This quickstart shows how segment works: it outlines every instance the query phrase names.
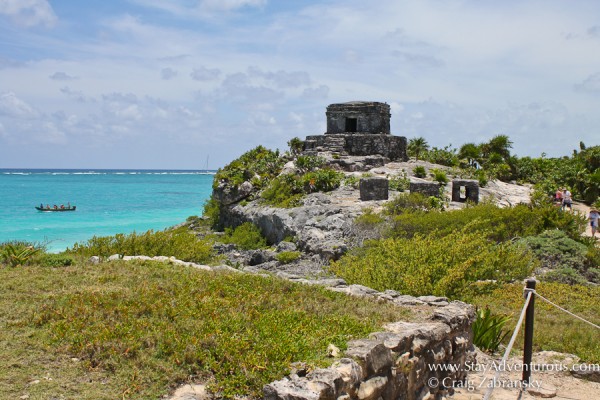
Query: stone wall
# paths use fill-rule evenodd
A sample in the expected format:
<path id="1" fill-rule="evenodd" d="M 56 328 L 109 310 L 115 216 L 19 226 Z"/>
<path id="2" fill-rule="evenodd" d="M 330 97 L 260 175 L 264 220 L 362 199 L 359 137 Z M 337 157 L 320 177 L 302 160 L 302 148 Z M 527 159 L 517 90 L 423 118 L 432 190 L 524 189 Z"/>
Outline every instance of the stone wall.
<path id="1" fill-rule="evenodd" d="M 382 134 L 390 134 L 390 105 L 378 102 L 372 102 L 356 101 L 329 105 L 326 112 L 327 124 L 327 130 L 326 134 L 333 134 L 353 132 L 361 133 Z"/>
<path id="2" fill-rule="evenodd" d="M 356 133 L 352 134 L 338 134 L 316 135 L 307 136 L 305 141 L 303 151 L 308 154 L 324 151 L 336 152 L 345 155 L 358 156 L 381 155 L 392 161 L 407 161 L 408 157 L 406 152 L 407 142 L 405 137 L 381 134 L 371 134 Z"/>
<path id="3" fill-rule="evenodd" d="M 472 341 L 471 325 L 475 317 L 474 307 L 461 302 L 453 302 L 445 306 L 438 308 L 428 320 L 421 323 L 409 322 L 399 322 L 388 324 L 385 331 L 372 334 L 369 338 L 350 342 L 344 358 L 339 359 L 329 368 L 315 370 L 303 376 L 294 373 L 288 377 L 265 386 L 263 390 L 265 400 L 334 400 L 338 399 L 357 400 L 406 400 L 435 399 L 453 393 L 453 385 L 462 383 L 466 378 L 465 366 L 467 362 L 473 362 L 474 352 Z"/>
<path id="4" fill-rule="evenodd" d="M 440 189 L 441 185 L 436 182 L 413 182 L 411 181 L 409 185 L 409 189 L 411 193 L 421 193 L 426 196 L 431 196 L 440 197 Z"/>

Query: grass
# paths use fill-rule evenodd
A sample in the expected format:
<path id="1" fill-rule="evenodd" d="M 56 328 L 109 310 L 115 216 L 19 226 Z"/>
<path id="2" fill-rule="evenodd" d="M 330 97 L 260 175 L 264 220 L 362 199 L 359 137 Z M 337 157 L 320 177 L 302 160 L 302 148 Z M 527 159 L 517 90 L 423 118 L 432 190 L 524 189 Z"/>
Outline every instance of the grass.
<path id="1" fill-rule="evenodd" d="M 18 268 L 0 267 L 0 330 L 0 398 L 17 398 L 28 394 L 30 399 L 65 398 L 90 399 L 137 399 L 160 398 L 181 383 L 212 378 L 211 388 L 227 398 L 237 395 L 260 396 L 262 386 L 289 373 L 290 362 L 303 361 L 315 366 L 327 365 L 326 349 L 330 342 L 343 349 L 349 339 L 365 336 L 379 328 L 384 322 L 409 318 L 410 314 L 404 309 L 274 278 L 247 274 L 209 272 L 154 262 L 129 262 L 117 261 L 93 266 L 80 264 L 55 268 L 32 265 Z"/>
<path id="2" fill-rule="evenodd" d="M 595 364 L 600 364 L 600 332 L 595 328 L 559 310 L 540 299 L 536 298 L 535 304 L 534 343 L 534 351 L 550 350 L 578 355 L 583 361 Z M 600 324 L 600 306 L 597 301 L 600 297 L 600 287 L 572 285 L 550 282 L 538 282 L 536 289 L 541 295 L 564 308 L 596 324 Z M 524 303 L 523 292 L 523 284 L 519 283 L 498 286 L 495 290 L 486 293 L 472 295 L 464 300 L 481 307 L 489 306 L 493 312 L 512 314 L 513 318 L 506 326 L 513 331 Z M 522 336 L 522 330 L 514 348 L 521 352 L 523 348 Z"/>

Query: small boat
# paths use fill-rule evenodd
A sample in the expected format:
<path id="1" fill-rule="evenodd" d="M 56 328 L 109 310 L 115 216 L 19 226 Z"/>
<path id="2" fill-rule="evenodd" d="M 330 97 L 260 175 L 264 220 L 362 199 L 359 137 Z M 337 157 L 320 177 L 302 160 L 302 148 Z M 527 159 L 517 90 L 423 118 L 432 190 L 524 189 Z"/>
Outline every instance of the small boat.
<path id="1" fill-rule="evenodd" d="M 70 211 L 74 211 L 76 210 L 76 206 L 71 206 L 65 207 L 65 206 L 45 207 L 41 207 L 37 206 L 35 207 L 38 211 L 51 212 L 59 212 Z"/>

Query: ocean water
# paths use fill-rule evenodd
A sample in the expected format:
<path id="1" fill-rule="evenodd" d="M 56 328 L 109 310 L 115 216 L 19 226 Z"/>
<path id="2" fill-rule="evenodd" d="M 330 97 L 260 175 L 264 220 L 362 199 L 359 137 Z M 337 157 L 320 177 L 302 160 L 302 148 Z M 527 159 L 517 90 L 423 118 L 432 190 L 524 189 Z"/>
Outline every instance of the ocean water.
<path id="1" fill-rule="evenodd" d="M 0 169 L 0 242 L 19 240 L 45 243 L 49 251 L 56 253 L 94 236 L 105 236 L 120 233 L 143 232 L 150 229 L 159 230 L 184 222 L 189 215 L 201 215 L 204 202 L 210 197 L 214 172 L 208 171 L 122 170 L 32 170 Z M 43 203 L 51 206 L 69 203 L 76 206 L 75 212 L 41 212 L 33 208 Z"/>

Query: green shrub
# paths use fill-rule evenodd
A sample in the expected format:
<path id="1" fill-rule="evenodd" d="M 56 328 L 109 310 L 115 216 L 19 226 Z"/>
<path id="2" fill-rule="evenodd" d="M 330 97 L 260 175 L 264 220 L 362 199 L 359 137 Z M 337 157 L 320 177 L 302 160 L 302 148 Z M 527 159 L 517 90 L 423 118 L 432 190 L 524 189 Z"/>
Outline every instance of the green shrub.
<path id="1" fill-rule="evenodd" d="M 413 172 L 416 177 L 421 178 L 425 178 L 426 176 L 426 170 L 424 166 L 416 166 L 413 168 Z"/>
<path id="2" fill-rule="evenodd" d="M 295 161 L 295 165 L 297 169 L 304 173 L 315 170 L 322 167 L 326 162 L 325 158 L 318 156 L 314 156 L 309 155 L 305 156 L 298 156 Z"/>
<path id="3" fill-rule="evenodd" d="M 389 179 L 389 189 L 402 192 L 403 191 L 408 190 L 410 185 L 410 181 L 405 171 L 404 171 L 399 175 L 391 176 Z"/>
<path id="4" fill-rule="evenodd" d="M 214 177 L 213 184 L 213 188 L 217 188 L 220 183 L 225 183 L 231 186 L 240 186 L 243 182 L 251 180 L 254 187 L 259 189 L 280 173 L 285 160 L 279 156 L 279 152 L 270 150 L 262 146 L 258 146 L 244 154 L 221 169 L 218 170 Z"/>
<path id="5" fill-rule="evenodd" d="M 359 185 L 359 179 L 357 176 L 353 175 L 347 175 L 343 180 L 343 184 L 347 186 L 350 186 L 356 189 L 358 189 Z"/>
<path id="6" fill-rule="evenodd" d="M 385 204 L 385 209 L 388 214 L 397 215 L 412 211 L 428 211 L 438 209 L 439 204 L 431 200 L 428 196 L 416 192 L 414 193 L 403 193 L 399 194 L 392 200 Z"/>
<path id="7" fill-rule="evenodd" d="M 542 266 L 551 269 L 566 267 L 581 271 L 586 270 L 586 265 L 588 250 L 586 246 L 570 238 L 562 231 L 556 229 L 545 231 L 538 235 L 525 238 L 519 241 L 531 249 L 538 259 L 542 262 Z"/>
<path id="8" fill-rule="evenodd" d="M 482 350 L 493 353 L 497 351 L 504 338 L 508 335 L 509 331 L 504 329 L 504 326 L 510 321 L 511 317 L 506 315 L 492 313 L 488 307 L 477 310 L 477 317 L 472 326 L 473 332 L 473 343 Z"/>
<path id="9" fill-rule="evenodd" d="M 225 243 L 231 243 L 236 245 L 243 250 L 250 250 L 264 248 L 267 246 L 267 241 L 260 231 L 258 227 L 250 222 L 247 222 L 240 225 L 234 229 L 228 228 L 225 229 L 225 234 L 221 240 Z"/>
<path id="10" fill-rule="evenodd" d="M 448 179 L 446 174 L 444 171 L 437 169 L 431 169 L 430 172 L 432 174 L 433 180 L 441 184 L 445 184 L 448 183 Z"/>
<path id="11" fill-rule="evenodd" d="M 578 285 L 586 284 L 587 280 L 583 277 L 579 271 L 574 268 L 570 267 L 559 267 L 540 276 L 540 279 L 544 281 L 562 283 L 572 285 L 580 284 Z"/>
<path id="12" fill-rule="evenodd" d="M 199 239 L 184 227 L 184 229 L 159 231 L 155 232 L 151 230 L 140 234 L 134 232 L 128 235 L 120 234 L 113 236 L 99 237 L 95 236 L 86 242 L 75 244 L 72 249 L 67 249 L 67 254 L 73 254 L 85 257 L 97 256 L 108 257 L 113 254 L 128 255 L 165 256 L 173 256 L 181 260 L 205 264 L 213 261 L 212 243 L 205 239 Z"/>
<path id="13" fill-rule="evenodd" d="M 548 229 L 562 229 L 570 238 L 579 237 L 585 223 L 584 219 L 574 213 L 565 213 L 551 206 L 538 208 L 520 204 L 513 207 L 501 208 L 494 205 L 484 203 L 459 210 L 441 212 L 413 213 L 401 212 L 404 206 L 394 207 L 395 198 L 388 207 L 388 211 L 393 215 L 390 233 L 392 237 L 411 237 L 417 234 L 428 234 L 436 231 L 438 236 L 446 236 L 470 223 L 473 231 L 484 231 L 489 239 L 499 242 L 529 236 L 534 236 Z"/>
<path id="14" fill-rule="evenodd" d="M 496 244 L 486 239 L 486 235 L 479 232 L 471 232 L 471 226 L 467 225 L 453 234 L 443 237 L 417 235 L 410 239 L 388 239 L 366 242 L 365 246 L 353 250 L 331 265 L 331 271 L 351 283 L 365 285 L 380 291 L 393 289 L 405 294 L 416 295 L 426 295 L 431 294 L 456 298 L 474 282 L 481 280 L 495 280 L 499 282 L 508 282 L 526 277 L 538 263 L 534 255 L 524 248 L 508 242 Z"/>
<path id="15" fill-rule="evenodd" d="M 219 201 L 211 197 L 204 203 L 203 210 L 203 216 L 207 217 L 209 221 L 210 226 L 214 228 L 218 227 L 220 219 L 220 211 L 221 213 L 220 206 L 221 208 Z"/>
<path id="16" fill-rule="evenodd" d="M 303 146 L 304 146 L 304 142 L 299 138 L 295 137 L 291 139 L 287 142 L 289 148 L 292 155 L 296 155 L 302 152 Z"/>
<path id="17" fill-rule="evenodd" d="M 279 176 L 272 180 L 268 186 L 261 192 L 261 197 L 266 204 L 276 207 L 289 208 L 298 206 L 304 196 L 301 182 L 294 174 L 285 174 Z"/>
<path id="18" fill-rule="evenodd" d="M 340 186 L 344 177 L 345 177 L 343 173 L 328 168 L 309 172 L 303 175 L 301 179 L 305 192 L 309 193 L 316 192 L 325 192 L 333 190 Z"/>
<path id="19" fill-rule="evenodd" d="M 73 265 L 74 260 L 71 256 L 64 254 L 45 254 L 40 257 L 38 261 L 40 265 L 47 267 L 64 267 Z"/>
<path id="20" fill-rule="evenodd" d="M 278 261 L 283 264 L 288 264 L 298 259 L 301 255 L 302 254 L 298 251 L 285 251 L 277 254 L 276 257 L 277 261 Z"/>

